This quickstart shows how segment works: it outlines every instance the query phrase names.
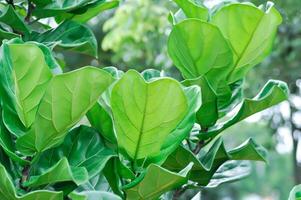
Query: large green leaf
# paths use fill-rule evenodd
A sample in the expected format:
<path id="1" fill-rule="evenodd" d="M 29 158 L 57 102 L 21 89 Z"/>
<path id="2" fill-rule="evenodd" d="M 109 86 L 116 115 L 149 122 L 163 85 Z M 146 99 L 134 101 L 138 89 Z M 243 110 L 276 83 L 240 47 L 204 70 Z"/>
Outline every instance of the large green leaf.
<path id="1" fill-rule="evenodd" d="M 196 113 L 202 103 L 201 97 L 201 93 L 200 88 L 196 86 L 192 86 L 192 87 L 183 88 L 188 101 L 188 112 L 184 119 L 180 122 L 176 128 L 168 135 L 166 139 L 165 139 L 160 151 L 160 154 L 154 157 L 149 158 L 147 159 L 147 163 L 153 163 L 162 164 L 165 160 L 173 151 L 177 149 L 184 139 L 188 137 L 195 123 L 196 119 Z"/>
<path id="2" fill-rule="evenodd" d="M 93 56 L 97 57 L 97 41 L 92 31 L 86 26 L 73 21 L 66 21 L 62 23 L 56 28 L 49 30 L 43 33 L 37 33 L 32 36 L 31 40 L 43 43 L 49 46 L 58 46 L 64 49 L 75 51 Z"/>
<path id="3" fill-rule="evenodd" d="M 266 83 L 266 84 L 256 97 L 252 99 L 246 98 L 242 101 L 237 112 L 230 119 L 215 126 L 210 128 L 208 131 L 200 133 L 199 137 L 205 139 L 216 137 L 220 132 L 246 118 L 252 115 L 268 108 L 288 99 L 288 89 L 287 84 L 281 81 L 271 80 Z"/>
<path id="4" fill-rule="evenodd" d="M 103 142 L 97 131 L 91 127 L 81 126 L 80 127 L 73 129 L 66 137 L 63 144 L 56 148 L 47 151 L 42 154 L 39 160 L 31 170 L 31 179 L 25 184 L 28 186 L 35 186 L 47 184 L 51 184 L 64 181 L 72 181 L 78 185 L 84 183 L 101 172 L 110 158 L 118 156 L 113 151 L 104 146 Z"/>
<path id="5" fill-rule="evenodd" d="M 273 3 L 268 2 L 266 6 L 262 6 L 258 8 L 249 4 L 232 4 L 222 7 L 212 18 L 212 23 L 219 27 L 219 28 L 231 45 L 234 55 L 234 60 L 235 66 L 228 78 L 228 82 L 234 82 L 244 77 L 251 67 L 252 67 L 259 63 L 270 53 L 274 37 L 276 33 L 278 25 L 282 22 L 281 16 L 277 10 L 273 7 Z"/>
<path id="6" fill-rule="evenodd" d="M 205 76 L 215 91 L 219 87 L 220 81 L 224 80 L 232 68 L 232 52 L 230 47 L 217 27 L 208 23 L 195 19 L 188 19 L 174 26 L 168 40 L 168 52 L 171 58 L 184 77 L 187 79 L 197 78 L 200 76 Z"/>
<path id="7" fill-rule="evenodd" d="M 19 137 L 25 129 L 30 127 L 34 121 L 38 106 L 46 90 L 48 84 L 52 76 L 52 74 L 46 61 L 45 55 L 41 48 L 32 43 L 23 43 L 18 40 L 12 40 L 3 44 L 1 49 L 2 53 L 0 70 L 2 94 L 3 108 L 3 115 L 5 124 L 10 131 Z M 20 120 L 23 123 L 19 123 Z"/>
<path id="8" fill-rule="evenodd" d="M 4 167 L 0 164 L 0 177 L 1 175 L 0 184 L 0 188 L 1 188 L 0 192 L 0 196 L 1 200 L 46 200 L 44 199 L 53 200 L 63 200 L 63 193 L 61 192 L 48 191 L 44 190 L 30 192 L 25 195 L 19 196 L 17 195 L 16 190 L 11 179 L 10 178 Z"/>
<path id="9" fill-rule="evenodd" d="M 18 35 L 25 35 L 27 36 L 30 32 L 30 31 L 27 25 L 25 24 L 24 20 L 19 14 L 15 12 L 14 8 L 10 5 L 3 6 L 1 3 L 0 8 L 0 22 L 1 22 L 11 27 L 14 31 L 18 33 Z"/>
<path id="10" fill-rule="evenodd" d="M 301 185 L 298 185 L 294 187 L 290 193 L 289 198 L 288 200 L 301 200 Z"/>
<path id="11" fill-rule="evenodd" d="M 208 9 L 199 3 L 194 1 L 195 0 L 173 0 L 182 10 L 187 18 L 193 18 L 200 19 L 206 21 L 207 21 L 209 13 Z"/>
<path id="12" fill-rule="evenodd" d="M 166 192 L 179 187 L 184 184 L 188 181 L 189 174 L 193 164 L 189 163 L 184 169 L 177 173 L 167 170 L 157 165 L 152 164 L 147 168 L 146 172 L 139 177 L 130 184 L 125 186 L 125 190 L 128 200 L 138 200 L 142 199 L 147 200 L 151 200 L 156 199 Z"/>
<path id="13" fill-rule="evenodd" d="M 160 78 L 150 82 L 145 82 L 141 75 L 137 71 L 130 70 L 116 83 L 112 91 L 111 98 L 111 105 L 114 118 L 114 123 L 117 133 L 118 144 L 119 148 L 128 154 L 128 156 L 135 160 L 140 159 L 158 154 L 165 138 L 174 130 L 184 117 L 188 109 L 188 104 L 183 90 L 178 82 L 169 78 Z"/>
<path id="14" fill-rule="evenodd" d="M 200 158 L 196 157 L 193 153 L 181 145 L 175 152 L 170 155 L 166 161 L 163 166 L 168 169 L 174 171 L 181 169 L 191 162 L 195 163 L 191 171 L 189 179 L 196 182 L 202 186 L 206 186 L 214 174 L 222 164 L 229 160 L 250 160 L 265 161 L 266 153 L 264 148 L 255 144 L 253 140 L 249 140 L 244 143 L 240 146 L 232 150 L 228 151 L 226 149 L 220 137 L 206 153 L 201 151 Z"/>
<path id="15" fill-rule="evenodd" d="M 111 84 L 113 80 L 112 76 L 108 73 L 100 69 L 93 67 L 85 67 L 68 73 L 57 75 L 53 77 L 39 106 L 36 118 L 35 117 L 34 125 L 28 133 L 17 140 L 17 148 L 25 154 L 32 154 L 35 152 L 41 152 L 57 145 L 62 142 L 69 129 L 73 127 L 86 113 L 96 102 L 99 97 L 107 88 Z"/>

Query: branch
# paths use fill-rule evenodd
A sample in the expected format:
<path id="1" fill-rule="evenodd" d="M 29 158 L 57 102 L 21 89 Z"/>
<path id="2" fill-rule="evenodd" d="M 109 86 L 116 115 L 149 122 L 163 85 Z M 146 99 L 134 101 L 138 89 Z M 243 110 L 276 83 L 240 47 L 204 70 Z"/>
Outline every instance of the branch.
<path id="1" fill-rule="evenodd" d="M 32 0 L 28 0 L 28 3 L 27 14 L 25 18 L 25 21 L 29 23 L 30 23 L 30 19 L 32 15 L 32 12 L 35 8 L 34 4 L 30 1 Z"/>
<path id="2" fill-rule="evenodd" d="M 26 190 L 27 190 L 27 187 L 25 187 L 24 188 L 23 183 L 27 181 L 29 176 L 30 170 L 30 165 L 26 165 L 26 167 L 25 165 L 22 171 L 22 177 L 19 182 L 20 184 L 20 188 Z M 26 158 L 27 161 L 31 161 L 32 159 L 32 157 L 26 157 Z"/>

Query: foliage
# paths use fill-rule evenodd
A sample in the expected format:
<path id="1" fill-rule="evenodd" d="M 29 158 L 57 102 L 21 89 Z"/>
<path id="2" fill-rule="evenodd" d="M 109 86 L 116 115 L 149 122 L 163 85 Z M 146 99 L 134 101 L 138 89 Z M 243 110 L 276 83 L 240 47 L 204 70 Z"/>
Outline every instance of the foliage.
<path id="1" fill-rule="evenodd" d="M 245 98 L 242 90 L 243 80 L 247 72 L 266 57 L 270 50 L 277 28 L 281 21 L 280 15 L 271 3 L 259 7 L 249 4 L 230 4 L 209 11 L 200 4 L 188 1 L 175 1 L 180 8 L 176 13 L 170 16 L 172 27 L 167 46 L 169 55 L 185 80 L 180 82 L 156 70 L 148 69 L 140 73 L 134 70 L 124 72 L 113 67 L 99 68 L 87 66 L 64 74 L 52 53 L 59 48 L 96 56 L 97 46 L 94 35 L 83 23 L 95 16 L 98 12 L 116 5 L 115 1 L 82 0 L 78 1 L 35 1 L 3 4 L 3 14 L 0 20 L 3 25 L 3 36 L 0 61 L 0 85 L 1 105 L 0 138 L 1 151 L 0 158 L 1 188 L 0 199 L 96 199 L 152 199 L 165 198 L 169 191 L 176 200 L 188 189 L 202 190 L 207 187 L 215 187 L 223 183 L 240 179 L 249 174 L 249 164 L 244 160 L 257 161 L 266 161 L 266 150 L 251 139 L 233 149 L 226 148 L 220 135 L 225 129 L 254 114 L 279 103 L 287 99 L 288 91 L 286 84 L 280 81 L 270 80 L 254 99 Z M 50 27 L 39 19 L 52 17 L 59 23 L 57 27 Z M 224 16 L 229 16 L 232 25 L 228 26 Z M 238 44 L 237 36 L 241 34 L 245 35 Z M 246 31 L 243 27 L 250 27 Z"/>
<path id="2" fill-rule="evenodd" d="M 130 1 L 125 1 L 116 11 L 113 16 L 106 21 L 103 28 L 106 33 L 102 43 L 102 49 L 105 51 L 112 51 L 110 61 L 114 65 L 116 65 L 123 69 L 134 68 L 138 70 L 142 70 L 146 68 L 167 69 L 171 67 L 171 60 L 168 58 L 166 44 L 167 34 L 170 29 L 170 25 L 166 16 L 169 12 L 168 8 L 174 7 L 167 1 L 149 0 L 132 0 Z"/>

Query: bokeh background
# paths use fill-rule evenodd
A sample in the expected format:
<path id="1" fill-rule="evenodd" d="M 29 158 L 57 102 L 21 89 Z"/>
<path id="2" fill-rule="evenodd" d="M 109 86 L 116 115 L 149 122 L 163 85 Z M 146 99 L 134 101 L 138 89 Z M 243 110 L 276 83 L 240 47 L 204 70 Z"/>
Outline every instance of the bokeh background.
<path id="1" fill-rule="evenodd" d="M 237 145 L 250 137 L 255 138 L 257 142 L 265 146 L 269 152 L 269 164 L 254 163 L 252 173 L 249 177 L 237 182 L 222 185 L 214 189 L 206 190 L 202 198 L 206 200 L 240 200 L 286 200 L 293 185 L 301 183 L 301 97 L 300 93 L 301 83 L 301 0 L 274 0 L 275 4 L 283 16 L 283 23 L 280 28 L 272 54 L 262 63 L 249 73 L 245 82 L 245 94 L 250 97 L 256 94 L 268 79 L 279 79 L 285 81 L 289 84 L 291 93 L 288 101 L 248 119 L 226 131 L 223 135 L 229 147 Z M 123 70 L 134 68 L 140 71 L 146 68 L 154 68 L 162 70 L 167 74 L 180 80 L 181 76 L 168 57 L 166 46 L 167 38 L 171 28 L 168 19 L 169 12 L 176 10 L 176 5 L 170 0 L 124 0 L 117 9 L 106 12 L 98 18 L 91 20 L 89 24 L 97 37 L 99 44 L 99 55 L 98 59 L 60 51 L 56 56 L 67 71 L 84 65 L 103 66 L 115 66 Z M 204 5 L 210 7 L 224 0 L 204 0 Z M 259 5 L 267 2 L 264 0 L 251 0 L 254 4 Z"/>

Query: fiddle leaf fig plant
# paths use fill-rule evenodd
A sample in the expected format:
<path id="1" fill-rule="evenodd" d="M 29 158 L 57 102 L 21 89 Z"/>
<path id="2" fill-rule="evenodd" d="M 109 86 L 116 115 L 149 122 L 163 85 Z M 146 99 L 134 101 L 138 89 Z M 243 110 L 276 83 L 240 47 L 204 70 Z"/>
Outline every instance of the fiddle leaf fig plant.
<path id="1" fill-rule="evenodd" d="M 56 58 L 56 51 L 71 51 L 92 56 L 98 56 L 97 42 L 93 33 L 84 23 L 88 21 L 103 11 L 118 6 L 118 0 L 45 1 L 39 0 L 23 1 L 0 1 L 0 175 L 0 199 L 11 200 L 40 200 L 49 199 L 94 200 L 99 199 L 122 200 L 185 199 L 188 188 L 196 194 L 207 188 L 217 187 L 221 184 L 247 177 L 251 169 L 249 161 L 260 161 L 267 162 L 267 151 L 252 138 L 232 149 L 227 148 L 222 137 L 223 131 L 250 116 L 286 100 L 288 96 L 287 84 L 281 81 L 270 80 L 254 98 L 246 97 L 243 92 L 244 79 L 248 72 L 269 54 L 281 20 L 281 16 L 271 3 L 257 7 L 248 3 L 233 3 L 215 7 L 210 10 L 198 2 L 187 0 L 174 0 L 179 10 L 169 16 L 172 27 L 167 45 L 170 58 L 183 77 L 181 81 L 165 76 L 163 72 L 152 69 L 146 69 L 140 73 L 134 70 L 121 71 L 114 67 L 99 67 L 87 66 L 65 73 Z M 50 18 L 53 22 L 49 24 L 45 23 L 45 18 Z"/>

